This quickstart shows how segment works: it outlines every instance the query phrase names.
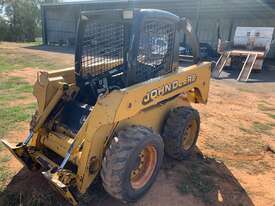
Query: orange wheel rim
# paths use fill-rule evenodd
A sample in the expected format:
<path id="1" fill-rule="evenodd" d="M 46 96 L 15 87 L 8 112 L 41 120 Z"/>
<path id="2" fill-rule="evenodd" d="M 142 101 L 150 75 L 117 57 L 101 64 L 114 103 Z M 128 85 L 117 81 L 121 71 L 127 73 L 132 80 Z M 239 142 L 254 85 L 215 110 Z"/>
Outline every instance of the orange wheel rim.
<path id="1" fill-rule="evenodd" d="M 187 150 L 189 150 L 192 146 L 195 140 L 198 127 L 197 124 L 196 120 L 193 120 L 187 127 L 183 135 L 182 142 L 182 149 Z"/>
<path id="2" fill-rule="evenodd" d="M 133 188 L 135 189 L 139 189 L 145 186 L 152 176 L 156 166 L 157 162 L 157 152 L 154 146 L 152 145 L 148 145 L 147 147 L 142 150 L 139 154 L 139 162 L 137 167 L 136 168 L 132 170 L 131 175 L 130 181 Z"/>

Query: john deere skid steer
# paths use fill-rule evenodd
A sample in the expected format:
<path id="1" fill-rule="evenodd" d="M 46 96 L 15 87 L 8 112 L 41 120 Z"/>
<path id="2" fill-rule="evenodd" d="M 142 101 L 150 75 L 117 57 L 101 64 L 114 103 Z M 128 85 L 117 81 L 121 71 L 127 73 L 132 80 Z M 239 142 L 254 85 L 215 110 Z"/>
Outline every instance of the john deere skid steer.
<path id="1" fill-rule="evenodd" d="M 30 124 L 30 132 L 25 141 L 12 145 L 3 140 L 3 142 L 16 158 L 31 170 L 40 171 L 49 181 L 72 205 L 77 205 L 79 194 L 85 193 L 96 177 L 100 177 L 105 190 L 112 196 L 124 202 L 131 202 L 136 200 L 144 194 L 154 182 L 159 171 L 164 153 L 179 160 L 186 158 L 193 150 L 197 140 L 200 126 L 200 120 L 199 113 L 191 107 L 190 103 L 207 103 L 211 65 L 206 62 L 200 62 L 196 38 L 193 34 L 191 25 L 186 19 L 182 19 L 170 13 L 160 10 L 142 9 L 140 10 L 110 10 L 87 12 L 82 12 L 79 20 L 75 56 L 75 67 L 51 72 L 39 72 L 34 88 L 34 94 L 37 99 L 37 109 Z M 179 64 L 179 43 L 184 34 L 192 41 L 194 56 L 194 64 L 182 68 Z"/>

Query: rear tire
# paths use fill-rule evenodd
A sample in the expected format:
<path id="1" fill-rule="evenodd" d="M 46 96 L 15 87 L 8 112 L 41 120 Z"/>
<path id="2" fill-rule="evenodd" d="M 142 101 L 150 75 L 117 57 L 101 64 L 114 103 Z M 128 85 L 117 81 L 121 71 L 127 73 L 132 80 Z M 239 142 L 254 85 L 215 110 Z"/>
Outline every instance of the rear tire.
<path id="1" fill-rule="evenodd" d="M 153 133 L 150 129 L 140 126 L 132 126 L 118 132 L 117 136 L 113 138 L 112 142 L 107 150 L 102 164 L 101 175 L 103 181 L 103 185 L 106 191 L 112 196 L 125 202 L 131 202 L 135 201 L 147 192 L 155 180 L 159 171 L 162 162 L 164 151 L 164 147 L 162 139 L 160 135 Z"/>
<path id="2" fill-rule="evenodd" d="M 198 138 L 200 127 L 200 117 L 198 111 L 190 107 L 180 107 L 178 108 L 172 109 L 169 113 L 165 123 L 162 135 L 164 141 L 165 149 L 165 153 L 169 156 L 173 158 L 178 160 L 182 160 L 188 158 L 194 149 Z"/>

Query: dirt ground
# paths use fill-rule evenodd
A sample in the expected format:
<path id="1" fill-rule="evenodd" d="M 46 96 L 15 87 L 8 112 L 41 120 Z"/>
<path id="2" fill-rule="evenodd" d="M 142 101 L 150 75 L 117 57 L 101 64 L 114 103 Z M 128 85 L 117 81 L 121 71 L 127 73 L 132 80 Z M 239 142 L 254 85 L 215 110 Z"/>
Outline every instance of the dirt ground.
<path id="1" fill-rule="evenodd" d="M 275 206 L 275 155 L 270 148 L 275 146 L 275 71 L 266 71 L 269 78 L 272 73 L 274 81 L 263 82 L 263 80 L 250 83 L 237 83 L 232 77 L 221 80 L 212 80 L 210 90 L 208 105 L 193 105 L 199 110 L 201 117 L 201 130 L 196 150 L 190 159 L 179 162 L 165 157 L 161 171 L 155 183 L 148 193 L 137 202 L 129 205 L 138 206 L 164 206 L 168 205 L 201 206 Z M 6 188 L 0 195 L 0 205 L 18 205 L 18 201 L 24 205 L 68 205 L 48 184 L 39 174 L 29 172 L 21 166 L 19 162 L 12 157 L 7 163 L 10 171 L 13 175 Z M 106 206 L 124 205 L 106 194 L 100 185 L 94 185 L 87 196 L 83 197 L 82 205 L 94 205 Z M 41 55 L 45 58 L 54 59 L 68 63 L 73 61 L 73 56 L 69 54 L 56 53 L 34 49 L 24 48 L 22 52 L 29 52 L 36 55 Z M 7 75 L 14 75 L 24 78 L 29 82 L 34 82 L 37 70 L 32 68 L 23 68 L 13 73 L 7 73 Z M 22 130 L 9 132 L 7 137 L 12 143 L 24 138 L 28 130 L 28 123 L 26 122 L 21 125 Z M 8 151 L 3 151 L 1 155 L 6 155 Z M 257 79 L 257 74 L 253 74 L 253 78 Z"/>
<path id="2" fill-rule="evenodd" d="M 74 59 L 72 55 L 73 51 L 70 49 L 63 49 L 59 47 L 52 47 L 35 45 L 23 43 L 22 44 L 18 43 L 8 42 L 0 42 L 0 46 L 1 52 L 5 52 L 5 51 L 12 55 L 16 53 L 26 54 L 30 57 L 40 57 L 50 60 L 48 61 L 60 62 L 61 65 L 72 66 L 73 64 Z"/>

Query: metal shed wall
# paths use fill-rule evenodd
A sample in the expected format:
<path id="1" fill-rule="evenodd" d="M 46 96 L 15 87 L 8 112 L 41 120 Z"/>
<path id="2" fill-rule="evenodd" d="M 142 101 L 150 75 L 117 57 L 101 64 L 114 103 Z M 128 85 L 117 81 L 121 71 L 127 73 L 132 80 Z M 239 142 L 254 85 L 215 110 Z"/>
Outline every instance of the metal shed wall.
<path id="1" fill-rule="evenodd" d="M 271 0 L 186 0 L 141 0 L 127 1 L 123 0 L 121 1 L 100 1 L 54 4 L 42 5 L 43 35 L 43 39 L 45 44 L 73 45 L 76 31 L 78 17 L 80 12 L 86 10 L 112 9 L 119 8 L 151 8 L 168 10 L 182 17 L 184 16 L 190 18 L 196 29 L 200 42 L 207 43 L 216 48 L 219 34 L 223 40 L 232 40 L 236 26 L 254 26 L 275 27 L 275 1 Z"/>

